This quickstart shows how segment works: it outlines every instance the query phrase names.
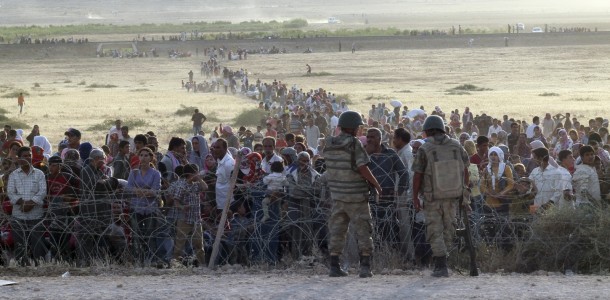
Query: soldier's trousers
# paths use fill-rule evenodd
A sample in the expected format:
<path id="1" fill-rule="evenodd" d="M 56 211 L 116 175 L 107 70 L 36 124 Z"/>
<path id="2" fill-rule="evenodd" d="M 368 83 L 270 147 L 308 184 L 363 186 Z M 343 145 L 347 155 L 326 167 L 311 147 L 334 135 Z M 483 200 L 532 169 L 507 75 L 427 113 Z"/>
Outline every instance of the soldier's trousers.
<path id="1" fill-rule="evenodd" d="M 427 240 L 431 247 L 433 255 L 434 257 L 447 256 L 449 248 L 452 244 L 455 231 L 455 223 L 456 211 L 458 203 L 458 198 L 453 199 L 441 199 L 427 200 L 424 205 L 424 209 L 427 229 L 426 230 L 426 234 Z"/>
<path id="2" fill-rule="evenodd" d="M 330 255 L 338 255 L 342 254 L 346 239 L 348 227 L 351 223 L 355 232 L 358 243 L 359 250 L 361 255 L 370 256 L 373 252 L 372 229 L 372 219 L 368 201 L 364 201 L 354 203 L 350 202 L 334 201 L 333 207 L 329 221 L 330 240 L 329 245 Z"/>

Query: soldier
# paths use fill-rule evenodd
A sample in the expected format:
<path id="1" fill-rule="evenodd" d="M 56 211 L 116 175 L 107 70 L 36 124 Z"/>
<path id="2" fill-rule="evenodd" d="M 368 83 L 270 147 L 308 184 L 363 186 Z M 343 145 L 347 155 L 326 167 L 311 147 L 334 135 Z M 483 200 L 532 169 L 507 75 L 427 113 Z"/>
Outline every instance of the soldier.
<path id="1" fill-rule="evenodd" d="M 359 113 L 352 111 L 346 111 L 340 115 L 338 125 L 341 129 L 341 133 L 335 137 L 327 137 L 323 153 L 326 160 L 327 170 L 325 174 L 334 204 L 329 221 L 330 237 L 330 277 L 341 277 L 349 275 L 340 266 L 339 257 L 342 253 L 345 243 L 347 231 L 350 224 L 355 228 L 360 254 L 360 271 L 359 276 L 363 278 L 372 276 L 370 268 L 371 256 L 373 248 L 372 237 L 372 223 L 371 214 L 368 202 L 369 195 L 369 184 L 373 185 L 380 195 L 381 187 L 367 166 L 370 160 L 362 145 L 355 136 L 363 122 Z"/>
<path id="2" fill-rule="evenodd" d="M 426 218 L 427 231 L 426 236 L 432 249 L 435 266 L 432 276 L 437 277 L 448 277 L 447 261 L 448 249 L 453 241 L 454 225 L 458 200 L 464 195 L 464 185 L 469 183 L 468 172 L 469 159 L 466 152 L 457 140 L 451 138 L 445 134 L 445 127 L 443 121 L 440 117 L 433 115 L 426 118 L 423 129 L 427 137 L 426 142 L 421 146 L 416 154 L 412 168 L 414 173 L 413 186 L 413 201 L 416 211 L 420 211 L 422 207 L 418 196 L 423 187 L 425 203 L 423 206 Z"/>

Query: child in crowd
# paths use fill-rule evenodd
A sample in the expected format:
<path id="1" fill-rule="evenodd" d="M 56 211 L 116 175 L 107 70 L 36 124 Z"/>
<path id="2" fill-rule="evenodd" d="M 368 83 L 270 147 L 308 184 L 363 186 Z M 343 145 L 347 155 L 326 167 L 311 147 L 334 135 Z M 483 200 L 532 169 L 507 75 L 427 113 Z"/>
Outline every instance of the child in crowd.
<path id="1" fill-rule="evenodd" d="M 282 194 L 283 187 L 287 186 L 286 176 L 283 173 L 284 170 L 283 163 L 279 161 L 271 163 L 270 169 L 272 173 L 263 178 L 263 182 L 267 185 L 266 197 L 262 200 L 263 218 L 261 222 L 266 222 L 269 218 L 269 204 L 273 201 L 278 199 Z"/>

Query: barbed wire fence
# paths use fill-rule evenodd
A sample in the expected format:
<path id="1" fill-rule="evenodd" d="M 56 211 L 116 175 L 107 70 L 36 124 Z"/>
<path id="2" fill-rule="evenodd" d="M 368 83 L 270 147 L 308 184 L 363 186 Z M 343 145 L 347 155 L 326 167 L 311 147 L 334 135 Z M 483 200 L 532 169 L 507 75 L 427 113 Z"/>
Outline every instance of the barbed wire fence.
<path id="1" fill-rule="evenodd" d="M 4 212 L 0 216 L 2 260 L 5 265 L 24 265 L 42 263 L 67 263 L 75 266 L 104 265 L 150 266 L 157 262 L 169 262 L 173 257 L 175 220 L 167 217 L 168 207 L 162 207 L 149 215 L 137 216 L 129 207 L 134 194 L 119 186 L 107 186 L 93 190 L 76 189 L 76 197 L 47 197 L 44 218 L 35 224 L 27 224 Z M 502 199 L 505 204 L 521 205 L 523 210 L 505 213 L 486 206 L 484 210 L 471 212 L 469 224 L 462 224 L 456 217 L 456 227 L 470 225 L 478 254 L 479 266 L 485 271 L 507 270 L 528 272 L 540 269 L 548 270 L 577 269 L 583 272 L 599 272 L 610 268 L 610 260 L 604 255 L 610 251 L 610 239 L 606 236 L 610 227 L 610 211 L 603 200 L 571 209 L 559 209 L 557 205 L 533 213 L 529 209 L 535 190 L 528 190 L 523 193 L 516 192 Z M 226 224 L 215 224 L 217 217 L 215 210 L 204 214 L 204 221 L 212 223 L 212 228 L 204 228 L 203 241 L 208 261 L 215 235 L 214 226 L 226 226 L 227 230 L 221 240 L 221 250 L 216 262 L 222 264 L 289 266 L 295 265 L 309 267 L 325 262 L 328 251 L 329 230 L 327 222 L 333 205 L 327 186 L 302 186 L 298 188 L 311 191 L 310 197 L 294 198 L 289 191 L 269 205 L 270 218 L 263 222 L 262 202 L 265 197 L 265 187 L 259 184 L 244 189 L 242 195 L 243 211 L 235 207 Z M 373 220 L 373 238 L 375 247 L 374 268 L 388 270 L 426 266 L 425 256 L 430 254 L 425 241 L 425 223 L 414 211 L 409 197 L 399 196 L 394 203 L 387 205 L 371 204 Z M 350 229 L 343 257 L 344 267 L 355 267 L 358 263 L 357 241 Z M 464 241 L 457 235 L 450 251 L 454 268 L 467 268 Z M 38 245 L 46 251 L 37 260 L 9 263 L 17 251 L 25 251 L 31 258 Z M 15 244 L 14 239 L 16 231 L 43 237 L 34 244 Z M 188 243 L 185 249 L 181 249 L 185 257 L 193 256 L 193 246 Z M 161 204 L 166 197 L 161 190 L 155 198 Z M 605 173 L 600 176 L 602 184 L 607 184 Z M 203 199 L 207 207 L 214 199 Z M 555 184 L 553 179 L 546 184 Z"/>

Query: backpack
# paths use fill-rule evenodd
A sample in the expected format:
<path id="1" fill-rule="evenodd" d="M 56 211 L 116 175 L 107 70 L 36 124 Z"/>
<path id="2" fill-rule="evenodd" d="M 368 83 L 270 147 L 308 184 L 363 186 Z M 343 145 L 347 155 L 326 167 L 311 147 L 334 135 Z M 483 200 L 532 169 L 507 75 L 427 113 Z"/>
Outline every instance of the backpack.
<path id="1" fill-rule="evenodd" d="M 461 197 L 463 192 L 464 176 L 464 164 L 462 160 L 461 150 L 461 145 L 456 140 L 450 139 L 448 143 L 438 145 L 431 142 L 425 143 L 420 147 L 424 149 L 431 175 L 431 185 L 432 191 L 425 191 L 431 194 L 433 199 L 444 199 Z"/>

